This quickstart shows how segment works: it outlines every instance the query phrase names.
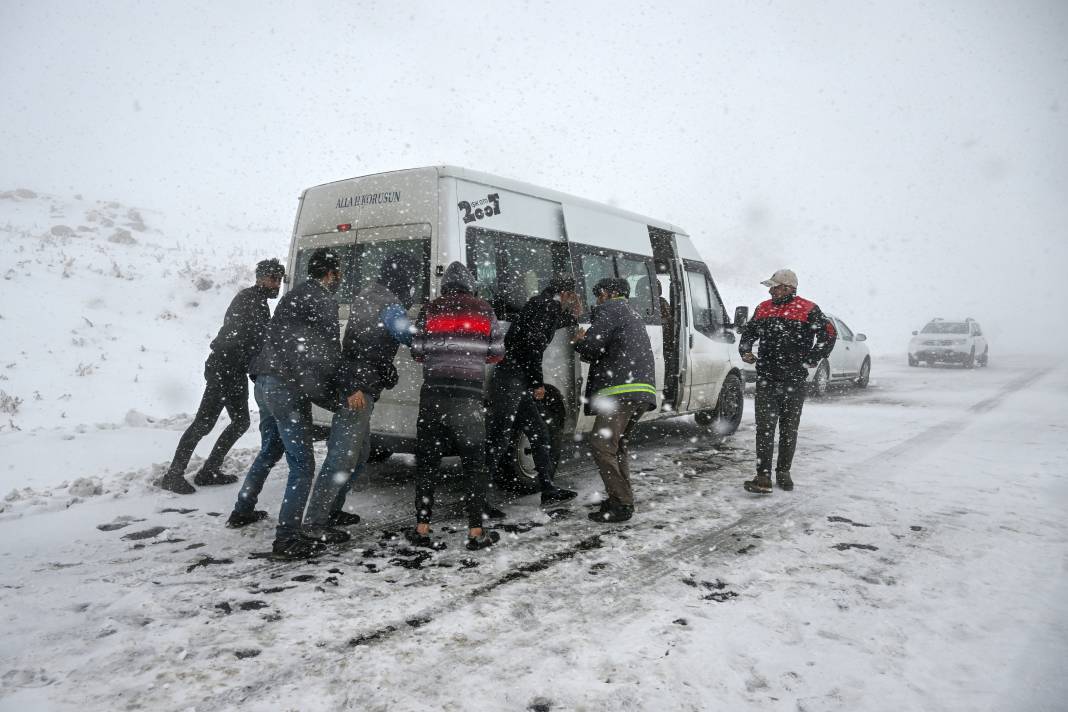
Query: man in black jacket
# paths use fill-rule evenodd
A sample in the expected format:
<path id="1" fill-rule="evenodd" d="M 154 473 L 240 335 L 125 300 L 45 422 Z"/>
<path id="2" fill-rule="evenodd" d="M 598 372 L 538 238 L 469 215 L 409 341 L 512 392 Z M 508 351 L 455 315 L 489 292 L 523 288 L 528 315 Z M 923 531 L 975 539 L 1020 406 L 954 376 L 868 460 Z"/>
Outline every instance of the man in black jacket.
<path id="1" fill-rule="evenodd" d="M 574 340 L 576 350 L 584 361 L 590 362 L 585 395 L 585 413 L 597 415 L 591 434 L 591 446 L 604 483 L 607 497 L 598 511 L 589 513 L 590 520 L 601 523 L 627 521 L 634 513 L 634 499 L 630 481 L 627 442 L 634 427 L 644 412 L 656 408 L 655 363 L 650 340 L 642 319 L 628 302 L 629 284 L 624 278 L 604 278 L 594 285 L 593 292 L 599 304 L 593 309 L 591 328 L 576 333 Z"/>
<path id="2" fill-rule="evenodd" d="M 544 352 L 558 329 L 578 326 L 574 312 L 579 306 L 574 277 L 555 277 L 541 293 L 530 298 L 510 326 L 505 338 L 505 360 L 495 367 L 489 389 L 489 409 L 487 429 L 488 457 L 491 482 L 500 481 L 500 474 L 507 466 L 514 434 L 520 432 L 526 434 L 530 444 L 541 491 L 541 504 L 545 505 L 570 500 L 576 496 L 576 492 L 554 486 L 555 461 L 550 434 L 535 401 L 543 401 L 546 394 L 542 366 Z"/>
<path id="3" fill-rule="evenodd" d="M 824 316 L 817 305 L 796 295 L 798 279 L 792 270 L 781 269 L 763 282 L 772 297 L 758 306 L 751 320 L 744 326 L 738 348 L 742 359 L 748 363 L 756 363 L 757 377 L 755 404 L 757 465 L 757 477 L 742 484 L 747 491 L 759 494 L 770 494 L 772 490 L 771 471 L 776 425 L 780 432 L 778 460 L 776 466 L 776 482 L 784 491 L 792 491 L 794 484 L 790 473 L 804 399 L 808 368 L 813 368 L 830 355 L 837 337 L 833 323 Z M 752 353 L 753 343 L 760 341 L 759 356 Z"/>
<path id="4" fill-rule="evenodd" d="M 255 396 L 260 408 L 261 451 L 249 470 L 227 524 L 231 527 L 239 527 L 266 517 L 266 512 L 254 510 L 265 480 L 274 464 L 284 455 L 291 466 L 279 514 L 272 554 L 281 559 L 307 558 L 318 550 L 320 541 L 339 542 L 349 539 L 347 532 L 325 529 L 315 541 L 302 535 L 302 520 L 314 474 L 312 403 L 332 408 L 337 407 L 334 380 L 340 356 L 338 306 L 333 296 L 342 278 L 340 255 L 331 248 L 320 248 L 312 254 L 308 263 L 308 278 L 282 298 L 269 324 L 265 344 L 249 370 L 255 378 Z"/>
<path id="5" fill-rule="evenodd" d="M 180 494 L 190 494 L 196 491 L 184 478 L 184 472 L 195 448 L 201 439 L 211 432 L 225 407 L 231 422 L 219 436 L 209 456 L 193 480 L 198 486 L 229 484 L 238 481 L 236 476 L 222 474 L 220 468 L 226 455 L 250 424 L 248 405 L 248 369 L 251 361 L 261 348 L 270 314 L 267 300 L 277 297 L 286 270 L 277 259 L 263 260 L 256 266 L 256 284 L 237 293 L 226 311 L 223 324 L 210 346 L 211 353 L 205 363 L 204 374 L 206 384 L 200 405 L 193 421 L 181 437 L 168 471 L 158 484 L 161 488 Z"/>
<path id="6" fill-rule="evenodd" d="M 412 256 L 400 252 L 387 257 L 380 266 L 378 279 L 354 297 L 342 343 L 342 357 L 337 379 L 339 393 L 353 395 L 337 408 L 333 417 L 324 460 L 310 497 L 304 520 L 305 534 L 317 535 L 323 528 L 356 525 L 360 520 L 359 516 L 343 510 L 346 497 L 358 473 L 366 462 L 370 448 L 370 423 L 375 405 L 383 391 L 397 385 L 398 376 L 394 361 L 399 345 L 411 346 L 413 331 L 406 312 L 413 304 L 416 286 L 423 280 L 424 266 Z"/>

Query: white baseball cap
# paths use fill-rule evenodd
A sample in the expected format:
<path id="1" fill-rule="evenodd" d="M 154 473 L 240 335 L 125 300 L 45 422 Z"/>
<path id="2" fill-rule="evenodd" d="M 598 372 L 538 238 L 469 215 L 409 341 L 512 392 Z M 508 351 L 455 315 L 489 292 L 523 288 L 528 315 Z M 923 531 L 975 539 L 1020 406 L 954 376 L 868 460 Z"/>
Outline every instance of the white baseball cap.
<path id="1" fill-rule="evenodd" d="M 760 282 L 765 286 L 769 287 L 782 286 L 780 285 L 790 286 L 796 289 L 798 285 L 798 280 L 796 275 L 791 269 L 780 269 L 773 274 L 770 279 Z"/>

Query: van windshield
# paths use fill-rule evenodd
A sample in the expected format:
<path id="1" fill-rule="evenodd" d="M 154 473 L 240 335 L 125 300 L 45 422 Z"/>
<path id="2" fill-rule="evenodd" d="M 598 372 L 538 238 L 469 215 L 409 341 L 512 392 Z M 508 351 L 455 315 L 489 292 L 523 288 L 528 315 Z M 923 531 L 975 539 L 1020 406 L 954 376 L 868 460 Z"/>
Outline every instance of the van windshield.
<path id="1" fill-rule="evenodd" d="M 968 323 L 943 322 L 931 322 L 923 328 L 922 333 L 933 334 L 969 334 Z"/>
<path id="2" fill-rule="evenodd" d="M 363 229 L 357 230 L 355 243 L 329 245 L 341 255 L 343 277 L 342 282 L 334 296 L 339 304 L 349 304 L 354 296 L 377 279 L 382 264 L 400 254 L 411 256 L 422 265 L 422 279 L 417 281 L 414 296 L 414 303 L 424 303 L 429 290 L 430 228 L 429 224 L 417 224 Z M 298 283 L 307 279 L 307 265 L 312 253 L 322 245 L 309 246 L 298 251 L 294 274 Z"/>

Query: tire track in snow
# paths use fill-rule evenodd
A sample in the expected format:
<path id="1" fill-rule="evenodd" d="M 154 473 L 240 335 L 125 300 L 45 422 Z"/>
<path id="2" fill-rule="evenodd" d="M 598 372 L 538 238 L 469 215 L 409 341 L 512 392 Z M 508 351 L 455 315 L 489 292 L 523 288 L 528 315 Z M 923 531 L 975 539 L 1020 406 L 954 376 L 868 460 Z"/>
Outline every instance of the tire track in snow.
<path id="1" fill-rule="evenodd" d="M 653 583 L 678 572 L 687 558 L 712 552 L 733 551 L 738 532 L 759 533 L 778 525 L 789 515 L 795 514 L 813 500 L 792 499 L 778 500 L 756 513 L 748 512 L 732 521 L 689 540 L 672 537 L 663 544 L 633 557 L 629 566 L 618 576 L 608 579 L 599 587 L 614 590 L 627 590 L 627 584 L 633 584 L 639 592 Z M 591 545 L 591 539 L 584 539 L 577 544 L 548 554 L 534 561 L 519 565 L 490 583 L 421 611 L 415 615 L 368 631 L 352 639 L 362 645 L 381 642 L 472 604 L 477 599 L 507 584 L 529 580 L 531 575 L 600 547 Z M 1055 369 L 1051 366 L 1027 372 L 1005 384 L 996 394 L 970 406 L 963 416 L 939 423 L 903 441 L 858 462 L 839 467 L 832 476 L 861 468 L 885 467 L 906 455 L 918 455 L 917 448 L 925 450 L 953 437 L 971 422 L 969 415 L 982 415 L 994 410 L 1008 396 L 1025 388 Z M 597 539 L 606 539 L 627 532 L 659 531 L 642 523 L 603 531 Z M 709 467 L 704 472 L 719 471 L 720 467 Z"/>

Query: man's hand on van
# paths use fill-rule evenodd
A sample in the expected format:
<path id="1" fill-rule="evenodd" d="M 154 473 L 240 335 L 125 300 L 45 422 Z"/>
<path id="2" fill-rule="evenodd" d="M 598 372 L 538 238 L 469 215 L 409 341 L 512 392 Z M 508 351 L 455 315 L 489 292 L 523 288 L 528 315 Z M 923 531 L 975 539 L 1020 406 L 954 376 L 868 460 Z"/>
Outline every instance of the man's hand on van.
<path id="1" fill-rule="evenodd" d="M 349 409 L 354 410 L 363 410 L 366 406 L 366 400 L 362 391 L 357 390 L 347 398 L 346 402 Z"/>
<path id="2" fill-rule="evenodd" d="M 586 336 L 586 329 L 582 328 L 579 328 L 572 337 L 570 341 L 574 344 L 584 340 Z"/>
<path id="3" fill-rule="evenodd" d="M 757 359 L 755 355 L 751 352 L 747 352 L 741 356 L 742 360 L 746 363 L 751 364 L 755 363 Z"/>
<path id="4" fill-rule="evenodd" d="M 533 397 L 537 400 L 544 400 L 546 391 L 544 386 L 539 386 L 533 390 Z"/>

